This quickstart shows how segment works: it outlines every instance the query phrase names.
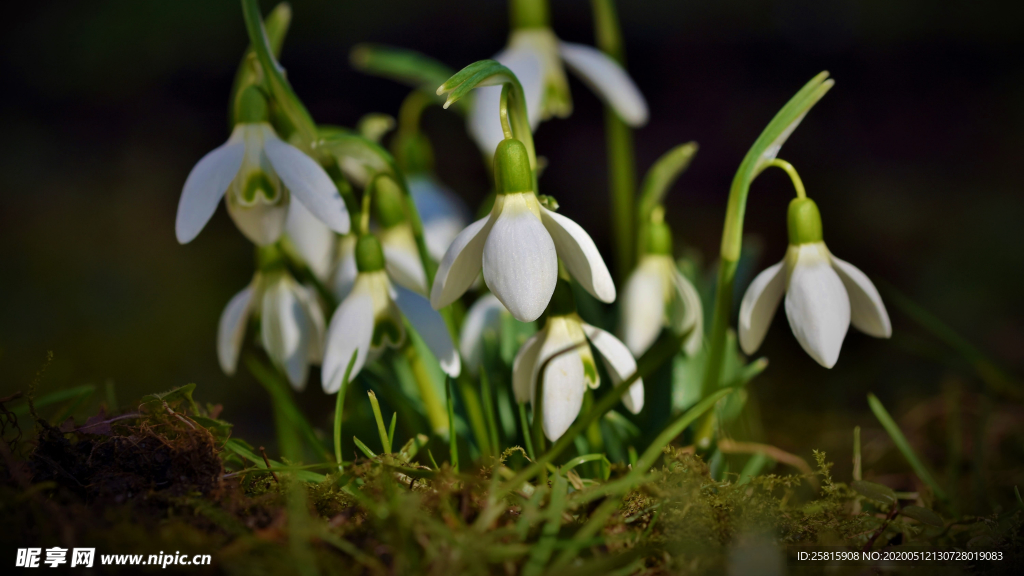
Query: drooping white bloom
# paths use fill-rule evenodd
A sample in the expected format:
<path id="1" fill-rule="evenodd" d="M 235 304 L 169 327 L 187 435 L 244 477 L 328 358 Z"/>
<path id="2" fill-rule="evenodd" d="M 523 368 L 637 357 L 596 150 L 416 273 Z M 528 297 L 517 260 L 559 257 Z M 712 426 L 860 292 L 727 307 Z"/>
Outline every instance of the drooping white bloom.
<path id="1" fill-rule="evenodd" d="M 230 215 L 244 235 L 257 245 L 264 246 L 276 242 L 284 229 L 292 197 L 332 230 L 347 234 L 350 225 L 348 213 L 334 183 L 319 164 L 300 150 L 280 139 L 267 122 L 244 122 L 236 125 L 228 141 L 202 158 L 188 175 L 180 198 L 176 220 L 176 233 L 178 241 L 183 244 L 195 238 L 213 215 L 220 200 L 224 198 Z"/>
<path id="2" fill-rule="evenodd" d="M 524 146 L 518 140 L 508 139 L 502 142 L 495 155 L 495 175 L 497 194 L 490 214 L 470 225 L 455 238 L 441 262 L 431 292 L 431 303 L 436 310 L 451 304 L 469 288 L 482 268 L 485 284 L 517 320 L 529 322 L 538 318 L 547 306 L 557 282 L 559 257 L 576 281 L 599 300 L 610 304 L 616 298 L 616 289 L 606 266 L 591 237 L 575 222 L 540 205 L 529 173 L 512 174 L 506 166 L 529 166 Z"/>
<path id="3" fill-rule="evenodd" d="M 411 196 L 418 212 L 423 226 L 424 238 L 431 257 L 438 261 L 442 259 L 446 251 L 456 237 L 470 222 L 469 209 L 457 195 L 431 175 L 423 173 L 407 176 L 407 182 Z"/>
<path id="4" fill-rule="evenodd" d="M 635 360 L 627 347 L 610 333 L 585 323 L 574 313 L 570 314 L 549 316 L 544 328 L 526 342 L 520 349 L 513 362 L 513 390 L 517 401 L 535 404 L 538 382 L 543 382 L 542 421 L 544 432 L 548 439 L 553 441 L 562 436 L 575 420 L 582 406 L 584 394 L 587 387 L 596 388 L 600 384 L 591 346 L 597 349 L 612 380 L 612 384 L 616 385 L 632 376 L 637 368 Z M 642 409 L 644 401 L 643 380 L 638 378 L 622 397 L 623 404 L 634 414 Z"/>
<path id="5" fill-rule="evenodd" d="M 566 117 L 571 113 L 572 105 L 563 63 L 572 71 L 615 111 L 624 122 L 636 128 L 645 124 L 649 115 L 645 99 L 626 71 L 614 60 L 599 50 L 589 46 L 560 41 L 548 27 L 532 27 L 512 30 L 507 48 L 493 58 L 513 71 L 523 86 L 531 128 L 535 130 L 541 121 L 553 116 Z M 485 155 L 491 154 L 503 138 L 499 117 L 501 86 L 478 88 L 469 119 L 469 130 Z"/>
<path id="6" fill-rule="evenodd" d="M 741 304 L 739 320 L 739 338 L 742 349 L 748 354 L 755 352 L 764 339 L 773 316 L 784 294 L 786 314 L 792 331 L 806 352 L 823 367 L 830 368 L 835 365 L 850 323 L 863 332 L 874 337 L 887 338 L 891 336 L 891 323 L 878 291 L 865 274 L 852 265 L 833 256 L 821 239 L 821 226 L 817 208 L 809 199 L 797 199 L 790 205 L 790 244 L 784 260 L 760 273 L 749 286 Z"/>
<path id="7" fill-rule="evenodd" d="M 257 272 L 251 284 L 232 298 L 227 305 L 219 321 L 217 343 L 218 357 L 222 370 L 229 375 L 234 375 L 249 318 L 254 315 L 260 319 L 261 344 L 275 365 L 283 371 L 294 388 L 301 391 L 305 386 L 310 364 L 318 364 L 322 358 L 325 326 L 324 315 L 314 292 L 295 281 L 286 270 L 279 269 L 266 272 Z"/>
<path id="8" fill-rule="evenodd" d="M 357 262 L 359 270 L 351 289 L 334 313 L 328 328 L 322 375 L 323 387 L 326 393 L 335 393 L 340 389 L 349 363 L 355 353 L 355 362 L 349 375 L 349 381 L 356 376 L 367 361 L 386 347 L 399 347 L 406 339 L 403 316 L 420 336 L 438 360 L 443 371 L 453 377 L 457 377 L 461 370 L 461 362 L 444 320 L 425 298 L 407 289 L 392 284 L 385 270 L 383 252 L 374 236 L 366 235 L 359 239 L 359 243 L 373 243 L 372 249 L 356 246 L 356 252 L 363 261 Z"/>
<path id="9" fill-rule="evenodd" d="M 703 337 L 703 311 L 699 296 L 690 281 L 680 273 L 670 254 L 648 254 L 642 257 L 637 267 L 629 277 L 625 285 L 622 301 L 623 305 L 620 333 L 626 345 L 635 356 L 640 356 L 649 349 L 661 332 L 663 326 L 667 326 L 678 334 L 689 333 L 682 346 L 688 355 L 693 356 L 701 349 Z"/>

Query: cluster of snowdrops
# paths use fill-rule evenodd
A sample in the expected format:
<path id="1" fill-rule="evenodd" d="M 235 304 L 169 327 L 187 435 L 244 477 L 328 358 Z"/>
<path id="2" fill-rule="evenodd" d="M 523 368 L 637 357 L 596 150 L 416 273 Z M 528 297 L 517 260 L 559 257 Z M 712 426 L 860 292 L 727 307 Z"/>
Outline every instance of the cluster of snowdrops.
<path id="1" fill-rule="evenodd" d="M 811 357 L 825 367 L 834 366 L 850 324 L 873 337 L 889 337 L 892 328 L 877 289 L 859 269 L 833 256 L 823 242 L 821 216 L 791 166 L 775 156 L 807 111 L 833 84 L 824 74 L 816 78 L 781 111 L 742 165 L 729 200 L 714 323 L 706 323 L 699 295 L 673 259 L 673 241 L 660 202 L 640 216 L 637 261 L 620 295 L 604 259 L 588 232 L 572 219 L 574 209 L 538 192 L 538 161 L 531 134 L 543 121 L 572 112 L 566 70 L 579 75 L 626 125 L 638 128 L 650 116 L 642 92 L 616 60 L 594 47 L 560 41 L 549 25 L 544 2 L 513 1 L 513 19 L 507 48 L 492 59 L 477 61 L 452 76 L 435 91 L 461 110 L 494 179 L 491 207 L 481 219 L 470 222 L 470 209 L 433 174 L 431 144 L 417 126 L 423 107 L 439 103 L 438 97 L 419 86 L 405 102 L 388 152 L 378 141 L 391 127 L 387 118 L 368 116 L 356 130 L 316 124 L 290 86 L 276 58 L 283 36 L 280 7 L 263 19 L 255 1 L 242 2 L 252 45 L 243 59 L 231 96 L 233 129 L 227 142 L 200 159 L 185 182 L 177 212 L 176 233 L 181 244 L 194 240 L 222 202 L 241 233 L 256 245 L 257 269 L 251 283 L 228 302 L 219 322 L 217 353 L 223 372 L 234 374 L 249 326 L 255 321 L 263 350 L 297 390 L 306 386 L 310 365 L 320 365 L 324 393 L 337 394 L 367 365 L 378 360 L 385 349 L 403 346 L 414 329 L 449 377 L 481 371 L 488 334 L 500 333 L 504 315 L 525 323 L 541 322 L 540 329 L 520 344 L 512 362 L 511 389 L 520 407 L 532 404 L 548 439 L 557 440 L 579 416 L 587 389 L 600 386 L 595 351 L 614 385 L 635 375 L 638 359 L 667 328 L 678 337 L 683 354 L 694 355 L 711 346 L 710 364 L 719 363 L 731 305 L 722 302 L 738 253 L 745 196 L 751 180 L 769 165 L 788 170 L 797 193 L 787 213 L 790 244 L 783 260 L 760 273 L 750 284 L 739 308 L 739 346 L 749 355 L 759 347 L 782 299 L 795 338 Z M 617 335 L 581 320 L 573 296 L 572 283 L 604 303 L 620 302 Z M 644 405 L 644 380 L 636 379 L 621 399 L 628 410 L 639 413 Z M 473 301 L 457 323 L 451 306 L 468 304 Z"/>

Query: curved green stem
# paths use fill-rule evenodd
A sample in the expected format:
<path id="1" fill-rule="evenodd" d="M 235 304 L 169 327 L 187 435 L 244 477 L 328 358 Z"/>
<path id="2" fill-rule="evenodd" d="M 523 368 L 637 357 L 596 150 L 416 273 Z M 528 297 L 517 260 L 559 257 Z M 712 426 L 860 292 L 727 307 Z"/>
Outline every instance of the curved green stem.
<path id="1" fill-rule="evenodd" d="M 784 170 L 789 176 L 795 189 L 798 198 L 805 199 L 806 195 L 805 188 L 801 178 L 794 167 L 789 162 L 776 158 L 763 164 L 765 168 L 774 166 Z"/>

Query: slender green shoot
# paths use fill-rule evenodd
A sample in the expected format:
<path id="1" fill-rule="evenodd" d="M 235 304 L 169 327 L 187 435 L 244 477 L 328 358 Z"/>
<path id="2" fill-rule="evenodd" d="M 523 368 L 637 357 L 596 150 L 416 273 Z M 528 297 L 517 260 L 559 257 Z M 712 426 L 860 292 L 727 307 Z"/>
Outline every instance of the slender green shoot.
<path id="1" fill-rule="evenodd" d="M 457 473 L 459 469 L 458 447 L 457 440 L 457 434 L 455 424 L 454 405 L 451 387 L 451 379 L 447 376 L 445 382 L 445 387 L 447 399 L 447 408 L 449 427 L 449 438 L 450 460 L 452 468 Z"/>
<path id="2" fill-rule="evenodd" d="M 906 459 L 920 479 L 929 487 L 938 499 L 944 502 L 948 501 L 948 496 L 939 484 L 930 471 L 918 457 L 909 444 L 905 436 L 878 398 L 873 394 L 868 394 L 869 406 L 876 417 L 888 433 L 896 446 Z"/>
<path id="3" fill-rule="evenodd" d="M 533 447 L 531 430 L 528 419 L 527 411 L 525 403 L 518 403 L 518 409 L 520 421 L 520 427 L 522 431 L 527 452 L 531 460 L 535 460 L 536 456 Z"/>
<path id="4" fill-rule="evenodd" d="M 368 395 L 381 441 L 384 454 L 391 454 L 391 445 L 388 432 L 384 423 L 380 408 L 375 394 L 372 390 L 368 390 Z"/>

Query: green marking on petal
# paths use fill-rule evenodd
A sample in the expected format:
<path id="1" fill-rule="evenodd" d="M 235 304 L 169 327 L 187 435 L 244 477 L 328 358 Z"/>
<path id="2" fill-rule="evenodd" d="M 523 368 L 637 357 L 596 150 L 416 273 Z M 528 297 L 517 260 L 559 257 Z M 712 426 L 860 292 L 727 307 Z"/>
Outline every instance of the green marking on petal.
<path id="1" fill-rule="evenodd" d="M 401 326 L 395 322 L 393 318 L 387 317 L 378 320 L 375 324 L 371 344 L 371 348 L 381 348 L 386 344 L 392 347 L 396 347 L 401 343 L 403 335 L 403 331 Z"/>
<path id="2" fill-rule="evenodd" d="M 264 172 L 258 170 L 251 173 L 247 179 L 240 198 L 242 204 L 249 205 L 255 204 L 260 194 L 266 199 L 266 203 L 271 204 L 278 200 L 279 194 L 278 188 L 271 182 L 269 178 Z"/>
<path id="3" fill-rule="evenodd" d="M 587 346 L 580 348 L 580 357 L 583 365 L 585 381 L 586 381 L 589 387 L 593 389 L 598 387 L 600 383 L 600 379 L 592 352 L 588 344 Z"/>

